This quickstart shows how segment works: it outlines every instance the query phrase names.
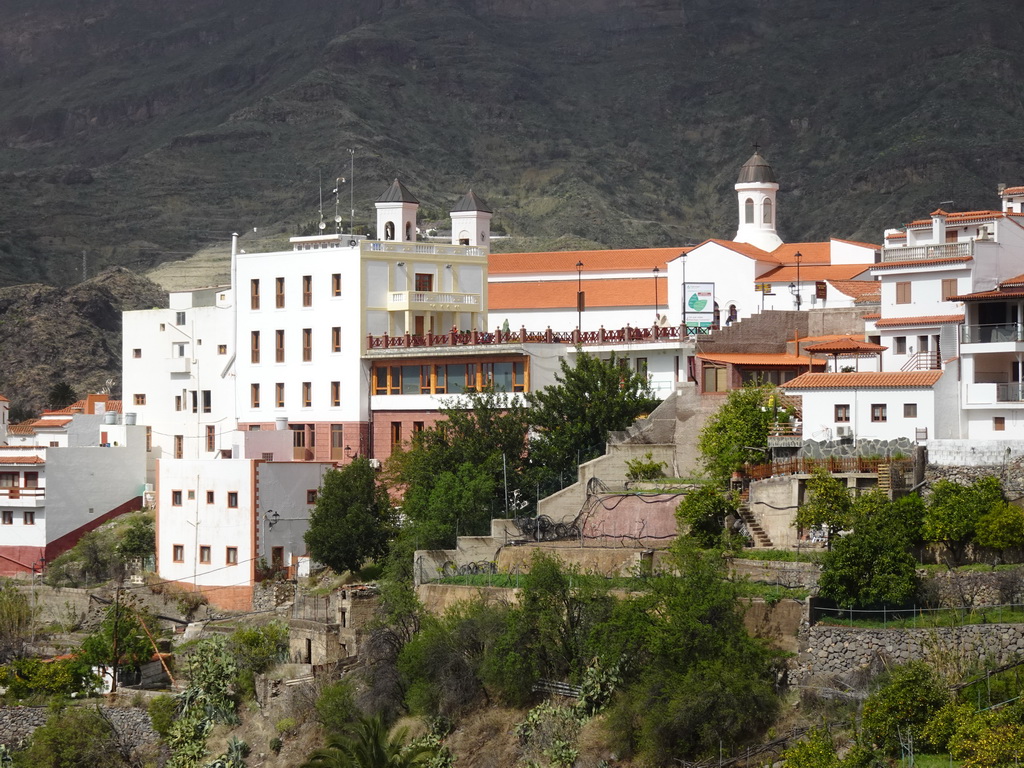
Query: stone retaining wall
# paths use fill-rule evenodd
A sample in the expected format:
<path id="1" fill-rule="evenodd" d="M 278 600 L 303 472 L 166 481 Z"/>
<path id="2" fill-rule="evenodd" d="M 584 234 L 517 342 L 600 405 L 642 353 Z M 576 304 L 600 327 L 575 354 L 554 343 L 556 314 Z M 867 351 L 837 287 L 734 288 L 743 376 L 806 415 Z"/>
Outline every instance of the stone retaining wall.
<path id="1" fill-rule="evenodd" d="M 910 629 L 873 629 L 847 628 L 816 625 L 809 628 L 797 659 L 795 682 L 803 684 L 818 676 L 844 676 L 882 663 L 899 664 L 929 656 L 953 654 L 960 658 L 978 660 L 989 658 L 996 664 L 1005 663 L 1024 654 L 1024 624 L 987 624 L 948 628 Z"/>
<path id="2" fill-rule="evenodd" d="M 112 725 L 120 740 L 134 749 L 145 745 L 157 743 L 159 736 L 153 729 L 147 710 L 131 707 L 116 707 L 99 705 L 99 709 Z M 30 738 L 35 729 L 43 725 L 49 716 L 48 707 L 0 707 L 0 744 L 15 747 Z"/>

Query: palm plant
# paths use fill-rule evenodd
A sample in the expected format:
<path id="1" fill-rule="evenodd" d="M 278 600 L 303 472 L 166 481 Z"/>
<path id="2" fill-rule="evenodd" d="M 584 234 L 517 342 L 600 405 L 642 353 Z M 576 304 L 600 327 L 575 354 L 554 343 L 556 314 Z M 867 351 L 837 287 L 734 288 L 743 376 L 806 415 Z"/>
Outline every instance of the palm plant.
<path id="1" fill-rule="evenodd" d="M 380 716 L 360 718 L 350 731 L 329 735 L 325 746 L 312 752 L 301 768 L 423 768 L 434 755 L 434 749 L 424 744 L 414 744 L 406 745 L 407 729 L 403 728 L 390 735 Z"/>

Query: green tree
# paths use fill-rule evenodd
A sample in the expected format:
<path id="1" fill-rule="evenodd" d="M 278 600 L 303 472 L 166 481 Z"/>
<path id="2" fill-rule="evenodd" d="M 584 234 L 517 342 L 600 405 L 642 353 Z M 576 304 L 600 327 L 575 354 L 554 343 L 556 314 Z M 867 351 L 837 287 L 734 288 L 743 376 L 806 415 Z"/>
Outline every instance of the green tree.
<path id="1" fill-rule="evenodd" d="M 66 380 L 62 379 L 54 383 L 48 392 L 47 397 L 47 404 L 50 409 L 61 409 L 71 405 L 77 401 L 78 397 L 73 387 Z"/>
<path id="2" fill-rule="evenodd" d="M 864 705 L 862 725 L 871 740 L 889 755 L 900 755 L 900 739 L 913 738 L 915 750 L 924 752 L 930 746 L 924 737 L 925 727 L 932 718 L 949 700 L 949 691 L 928 664 L 921 660 L 893 669 L 878 690 L 871 694 Z"/>
<path id="3" fill-rule="evenodd" d="M 395 452 L 389 460 L 385 474 L 389 486 L 403 490 L 401 506 L 405 523 L 393 548 L 392 559 L 408 578 L 414 550 L 453 547 L 457 535 L 480 535 L 490 532 L 490 519 L 505 514 L 507 486 L 510 514 L 515 514 L 521 500 L 534 497 L 532 475 L 526 454 L 528 420 L 525 408 L 506 394 L 486 390 L 468 393 L 442 412 L 444 419 L 431 428 L 415 434 L 408 450 Z"/>
<path id="4" fill-rule="evenodd" d="M 99 766 L 114 768 L 128 765 L 124 755 L 120 752 L 113 728 L 109 722 L 95 709 L 83 707 L 54 708 L 44 724 L 33 732 L 28 748 L 17 755 L 17 765 L 35 768 L 95 768 Z"/>
<path id="5" fill-rule="evenodd" d="M 696 540 L 703 547 L 713 547 L 721 542 L 726 516 L 736 512 L 735 507 L 719 487 L 702 486 L 685 495 L 676 510 L 676 516 L 681 528 L 686 528 L 688 536 Z"/>
<path id="6" fill-rule="evenodd" d="M 391 505 L 386 490 L 377 481 L 377 474 L 368 459 L 360 457 L 338 470 L 332 470 L 325 474 L 315 507 L 310 517 L 305 539 L 310 556 L 340 573 L 347 570 L 358 571 L 366 561 L 384 556 L 393 528 Z"/>
<path id="7" fill-rule="evenodd" d="M 775 388 L 770 385 L 749 385 L 739 389 L 730 391 L 725 402 L 706 423 L 699 436 L 698 445 L 706 471 L 710 476 L 721 484 L 726 484 L 733 473 L 740 470 L 745 463 L 765 461 L 767 456 L 767 437 L 773 417 L 770 401 Z"/>
<path id="8" fill-rule="evenodd" d="M 720 742 L 729 748 L 770 725 L 779 706 L 775 688 L 777 654 L 745 632 L 736 585 L 725 580 L 725 567 L 718 553 L 703 553 L 684 538 L 677 542 L 673 563 L 676 573 L 658 575 L 644 580 L 642 592 L 637 597 L 620 602 L 610 620 L 602 627 L 603 638 L 596 645 L 609 668 L 616 662 L 622 663 L 623 687 L 608 716 L 624 752 L 636 752 L 652 764 L 667 764 L 673 758 L 687 759 L 718 751 Z"/>
<path id="9" fill-rule="evenodd" d="M 833 536 L 840 531 L 851 526 L 852 522 L 853 501 L 850 496 L 846 483 L 840 480 L 823 468 L 817 467 L 805 485 L 810 497 L 797 511 L 795 523 L 800 529 L 822 528 L 826 535 L 827 546 L 830 550 Z"/>
<path id="10" fill-rule="evenodd" d="M 143 558 L 152 557 L 155 552 L 155 523 L 153 517 L 148 514 L 138 514 L 132 516 L 118 533 L 118 538 L 115 548 L 116 553 L 124 562 L 136 558 Z"/>
<path id="11" fill-rule="evenodd" d="M 613 352 L 607 361 L 578 349 L 572 366 L 565 358 L 560 361 L 560 372 L 555 375 L 556 383 L 526 395 L 531 409 L 530 420 L 538 436 L 531 446 L 531 458 L 536 465 L 543 467 L 548 478 L 567 477 L 569 483 L 576 482 L 576 464 L 603 455 L 608 433 L 628 427 L 637 417 L 654 409 L 659 402 L 653 397 L 646 374 L 622 366 Z"/>
<path id="12" fill-rule="evenodd" d="M 922 526 L 923 536 L 926 541 L 946 544 L 950 549 L 954 561 L 958 563 L 962 561 L 965 547 L 974 539 L 978 522 L 985 514 L 1004 501 L 1001 484 L 997 477 L 987 476 L 968 486 L 944 480 L 937 481 L 928 500 Z"/>
<path id="13" fill-rule="evenodd" d="M 228 638 L 228 652 L 234 657 L 237 667 L 236 686 L 242 696 L 251 697 L 255 694 L 255 675 L 264 673 L 276 665 L 287 660 L 289 631 L 285 623 L 278 621 L 272 621 L 262 626 L 244 627 L 235 630 Z"/>
<path id="14" fill-rule="evenodd" d="M 916 562 L 910 553 L 908 541 L 896 531 L 888 530 L 883 526 L 869 522 L 856 526 L 854 532 L 839 538 L 823 557 L 821 574 L 819 578 L 819 591 L 822 596 L 833 600 L 841 607 L 863 607 L 879 604 L 902 605 L 912 597 L 917 587 Z"/>
<path id="15" fill-rule="evenodd" d="M 329 735 L 325 746 L 311 752 L 302 768 L 414 768 L 426 766 L 435 753 L 431 747 L 421 743 L 407 744 L 407 729 L 401 728 L 391 735 L 380 717 L 367 718 L 361 717 L 350 732 Z"/>
<path id="16" fill-rule="evenodd" d="M 152 658 L 155 649 L 145 628 L 152 634 L 156 629 L 156 623 L 139 611 L 134 601 L 129 598 L 110 606 L 100 626 L 81 643 L 81 657 L 94 666 L 112 666 L 116 646 L 118 665 L 136 667 Z"/>
<path id="17" fill-rule="evenodd" d="M 34 612 L 25 594 L 19 590 L 13 581 L 6 579 L 0 579 L 0 664 L 23 653 L 23 645 L 31 633 L 34 619 Z"/>
<path id="18" fill-rule="evenodd" d="M 1002 554 L 1006 549 L 1024 546 L 1024 511 L 1019 506 L 1006 502 L 999 502 L 991 506 L 977 521 L 975 532 L 975 541 L 983 547 L 996 550 Z"/>

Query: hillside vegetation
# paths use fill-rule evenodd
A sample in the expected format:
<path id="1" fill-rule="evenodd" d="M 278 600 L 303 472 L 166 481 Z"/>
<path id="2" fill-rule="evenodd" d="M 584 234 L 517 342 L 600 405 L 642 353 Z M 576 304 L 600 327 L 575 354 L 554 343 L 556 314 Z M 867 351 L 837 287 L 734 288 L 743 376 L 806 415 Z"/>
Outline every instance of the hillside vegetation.
<path id="1" fill-rule="evenodd" d="M 680 244 L 733 233 L 735 204 L 731 185 L 753 142 L 760 143 L 781 178 L 780 229 L 788 241 L 836 236 L 877 241 L 882 229 L 935 209 L 993 208 L 996 182 L 1022 182 L 1022 20 L 1010 0 L 907 3 L 718 0 L 613 2 L 451 0 L 447 2 L 274 0 L 158 3 L 153 0 L 9 0 L 0 10 L 0 284 L 39 282 L 62 285 L 79 280 L 83 250 L 91 272 L 114 264 L 142 270 L 228 240 L 232 230 L 278 241 L 318 220 L 319 175 L 326 193 L 349 171 L 349 148 L 355 149 L 355 224 L 366 226 L 375 198 L 396 174 L 423 200 L 424 219 L 441 219 L 470 185 L 484 195 L 497 213 L 495 224 L 514 236 L 502 248 L 557 247 L 585 242 L 611 246 Z M 348 223 L 348 181 L 339 200 L 342 217 Z M 334 202 L 327 193 L 324 213 L 333 220 Z"/>

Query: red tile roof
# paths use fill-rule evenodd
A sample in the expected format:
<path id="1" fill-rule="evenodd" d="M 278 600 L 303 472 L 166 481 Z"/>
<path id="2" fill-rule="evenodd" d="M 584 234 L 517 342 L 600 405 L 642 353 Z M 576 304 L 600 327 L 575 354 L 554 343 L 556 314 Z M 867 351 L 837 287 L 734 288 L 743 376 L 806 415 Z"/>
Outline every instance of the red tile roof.
<path id="1" fill-rule="evenodd" d="M 1013 286 L 1024 285 L 1024 274 L 1002 281 L 999 285 L 1006 286 Z"/>
<path id="2" fill-rule="evenodd" d="M 576 308 L 577 281 L 573 280 L 493 282 L 488 287 L 488 312 L 499 312 L 503 310 Z M 654 307 L 654 281 L 652 277 L 591 280 L 582 280 L 582 288 L 585 293 L 585 301 L 588 308 L 625 306 Z M 667 304 L 668 278 L 658 278 L 658 297 L 663 306 Z"/>
<path id="3" fill-rule="evenodd" d="M 1006 214 L 1002 211 L 987 210 L 946 213 L 940 209 L 931 215 L 946 215 L 946 224 L 961 224 L 979 220 L 1005 218 Z M 909 228 L 931 227 L 933 221 L 930 219 L 921 219 L 910 222 L 907 226 Z"/>
<path id="4" fill-rule="evenodd" d="M 689 251 L 690 247 L 663 248 L 521 253 L 491 253 L 488 259 L 489 275 L 499 275 L 565 272 L 575 274 L 577 262 L 583 262 L 582 272 L 639 270 L 650 271 L 655 267 L 664 270 L 668 262 Z"/>
<path id="5" fill-rule="evenodd" d="M 888 349 L 888 347 L 855 339 L 846 338 L 840 340 L 828 341 L 805 346 L 804 350 L 811 353 L 820 354 L 868 353 L 876 353 Z"/>
<path id="6" fill-rule="evenodd" d="M 756 260 L 771 262 L 778 262 L 778 260 L 771 254 L 755 246 L 744 243 L 735 242 L 721 239 L 712 238 L 705 241 L 698 245 L 694 250 L 708 243 L 713 243 L 733 251 L 740 254 Z"/>
<path id="7" fill-rule="evenodd" d="M 25 465 L 44 464 L 45 460 L 37 456 L 6 456 L 0 455 L 0 465 Z"/>
<path id="8" fill-rule="evenodd" d="M 955 315 L 940 315 L 894 318 L 886 318 L 877 320 L 874 325 L 878 328 L 885 327 L 914 326 L 937 325 L 952 323 L 960 323 L 965 319 L 963 314 Z"/>
<path id="9" fill-rule="evenodd" d="M 83 399 L 76 402 L 64 408 L 51 410 L 44 410 L 42 415 L 55 414 L 65 414 L 69 415 L 86 413 L 88 402 Z M 119 400 L 108 400 L 104 402 L 106 412 L 112 412 L 121 413 L 123 401 Z"/>
<path id="10" fill-rule="evenodd" d="M 878 281 L 870 280 L 829 280 L 830 284 L 838 291 L 857 300 L 865 299 L 878 300 L 880 297 L 880 285 Z"/>
<path id="11" fill-rule="evenodd" d="M 886 234 L 885 237 L 886 240 L 902 239 L 906 239 L 906 232 L 895 232 L 897 233 Z"/>
<path id="12" fill-rule="evenodd" d="M 837 242 L 874 249 L 878 249 L 882 246 L 879 245 L 857 241 L 848 240 L 839 238 L 831 238 L 831 241 Z"/>
<path id="13" fill-rule="evenodd" d="M 789 243 L 781 245 L 771 252 L 772 256 L 782 264 L 797 264 L 796 254 L 801 253 L 800 263 L 802 266 L 815 264 L 828 266 L 831 262 L 831 251 L 830 242 L 807 242 L 803 243 Z"/>
<path id="14" fill-rule="evenodd" d="M 773 269 L 757 278 L 756 282 L 794 282 L 797 278 L 798 272 L 801 283 L 826 280 L 850 280 L 864 273 L 869 269 L 871 265 L 804 265 L 802 262 L 799 268 L 794 265 L 781 266 Z"/>
<path id="15" fill-rule="evenodd" d="M 876 320 L 882 317 L 880 313 L 870 313 L 862 316 L 862 319 L 867 320 Z"/>
<path id="16" fill-rule="evenodd" d="M 34 429 L 30 423 L 28 424 L 19 424 L 9 425 L 7 430 L 9 434 L 34 434 Z"/>
<path id="17" fill-rule="evenodd" d="M 1024 186 L 1017 186 L 1013 187 L 1009 187 L 1003 190 L 1001 194 L 1004 196 L 1013 195 L 1024 194 Z"/>
<path id="18" fill-rule="evenodd" d="M 775 366 L 798 367 L 807 367 L 811 365 L 823 367 L 827 364 L 822 360 L 813 360 L 809 357 L 792 355 L 787 353 L 701 353 L 696 356 L 703 360 L 749 367 L 764 367 Z"/>
<path id="19" fill-rule="evenodd" d="M 969 294 L 958 295 L 950 297 L 950 300 L 961 301 L 973 301 L 991 299 L 998 299 L 1019 298 L 1024 295 L 1024 285 L 1019 288 L 999 289 Z"/>
<path id="20" fill-rule="evenodd" d="M 780 386 L 784 389 L 868 389 L 893 388 L 932 387 L 944 373 L 940 370 L 930 370 L 928 371 L 820 373 L 805 373 Z"/>

